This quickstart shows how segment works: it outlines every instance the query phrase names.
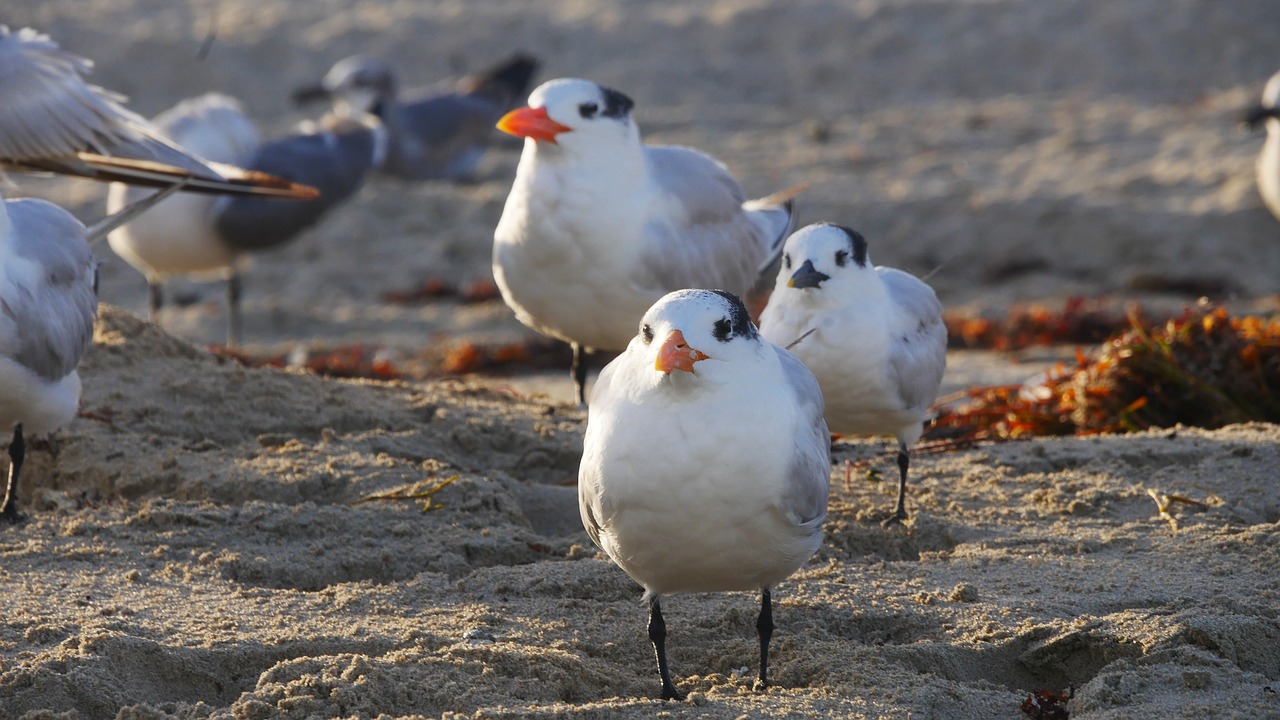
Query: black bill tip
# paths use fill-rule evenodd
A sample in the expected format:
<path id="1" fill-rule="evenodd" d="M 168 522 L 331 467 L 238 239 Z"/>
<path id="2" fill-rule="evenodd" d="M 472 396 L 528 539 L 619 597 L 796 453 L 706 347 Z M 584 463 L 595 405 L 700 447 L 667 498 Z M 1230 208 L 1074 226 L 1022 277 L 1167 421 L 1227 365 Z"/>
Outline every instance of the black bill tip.
<path id="1" fill-rule="evenodd" d="M 292 100 L 295 106 L 302 106 L 324 100 L 327 100 L 331 94 L 323 85 L 315 84 L 300 87 L 295 89 L 291 94 Z"/>
<path id="2" fill-rule="evenodd" d="M 1240 118 L 1241 124 L 1247 126 L 1250 130 L 1255 130 L 1264 124 L 1267 119 L 1272 118 L 1280 119 L 1280 108 L 1259 105 L 1248 108 Z"/>
<path id="3" fill-rule="evenodd" d="M 820 287 L 821 283 L 829 279 L 829 276 L 815 269 L 811 260 L 806 260 L 793 274 L 788 282 L 788 286 L 794 288 L 815 288 Z"/>

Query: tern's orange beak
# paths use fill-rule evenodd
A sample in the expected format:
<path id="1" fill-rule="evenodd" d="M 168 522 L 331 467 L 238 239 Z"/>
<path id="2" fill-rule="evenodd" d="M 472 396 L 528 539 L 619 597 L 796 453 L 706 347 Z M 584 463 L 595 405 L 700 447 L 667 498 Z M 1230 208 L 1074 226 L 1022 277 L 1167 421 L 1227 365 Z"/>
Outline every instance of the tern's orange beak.
<path id="1" fill-rule="evenodd" d="M 503 132 L 522 138 L 531 138 L 535 140 L 556 143 L 555 136 L 560 133 L 569 131 L 572 129 L 549 118 L 546 107 L 532 108 L 527 106 L 510 111 L 498 121 L 496 127 Z"/>
<path id="2" fill-rule="evenodd" d="M 683 335 L 680 330 L 673 330 L 660 347 L 655 365 L 655 369 L 669 375 L 674 370 L 681 370 L 687 372 L 693 372 L 694 363 L 709 358 L 705 354 L 688 346 Z"/>

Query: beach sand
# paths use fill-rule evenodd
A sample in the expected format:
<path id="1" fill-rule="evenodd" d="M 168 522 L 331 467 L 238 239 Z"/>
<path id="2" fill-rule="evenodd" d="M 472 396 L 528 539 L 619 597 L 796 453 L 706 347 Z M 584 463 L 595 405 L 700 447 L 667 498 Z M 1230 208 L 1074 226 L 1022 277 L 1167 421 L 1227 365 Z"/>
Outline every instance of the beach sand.
<path id="1" fill-rule="evenodd" d="M 570 404 L 567 373 L 382 382 L 326 379 L 298 370 L 250 369 L 202 349 L 226 332 L 219 283 L 176 282 L 160 327 L 146 323 L 143 278 L 104 248 L 98 340 L 82 362 L 84 416 L 29 451 L 22 497 L 31 520 L 0 532 L 0 718 L 673 717 L 1016 718 L 1031 691 L 1072 689 L 1071 718 L 1280 718 L 1280 427 L 1264 424 L 1008 443 L 914 458 L 906 527 L 882 529 L 897 486 L 886 440 L 844 440 L 836 446 L 826 544 L 798 574 L 776 587 L 771 689 L 755 692 L 757 598 L 747 593 L 679 596 L 664 603 L 671 663 L 687 703 L 661 703 L 640 589 L 592 546 L 579 521 L 574 486 L 586 414 Z M 288 106 L 287 93 L 358 49 L 390 58 L 410 87 L 479 68 L 515 49 L 543 58 L 542 78 L 584 75 L 630 93 L 647 140 L 695 145 L 721 158 L 754 196 L 804 181 L 802 221 L 841 221 L 868 235 L 873 261 L 927 274 L 947 307 L 982 313 L 1081 295 L 1179 305 L 1205 294 L 1243 309 L 1276 310 L 1280 225 L 1260 204 L 1252 172 L 1261 137 L 1240 131 L 1237 117 L 1280 63 L 1273 46 L 1280 8 L 1275 2 L 960 0 L 592 3 L 568 0 L 442 2 L 17 0 L 0 21 L 37 27 L 98 63 L 92 79 L 121 92 L 146 116 L 208 89 L 237 94 L 270 135 L 305 117 Z M 471 184 L 376 182 L 293 245 L 258 256 L 246 272 L 246 346 L 261 354 L 371 344 L 397 363 L 452 344 L 516 342 L 531 338 L 500 301 L 390 304 L 382 296 L 436 277 L 461 286 L 488 279 L 491 239 L 519 154 L 509 142 L 488 155 Z M 1032 377 L 1061 353 L 952 353 L 947 388 Z M 87 221 L 101 216 L 106 191 L 89 183 L 14 177 L 15 190 L 61 201 Z M 363 498 L 442 485 L 430 502 Z M 203 62 L 196 57 L 214 18 L 217 37 Z"/>

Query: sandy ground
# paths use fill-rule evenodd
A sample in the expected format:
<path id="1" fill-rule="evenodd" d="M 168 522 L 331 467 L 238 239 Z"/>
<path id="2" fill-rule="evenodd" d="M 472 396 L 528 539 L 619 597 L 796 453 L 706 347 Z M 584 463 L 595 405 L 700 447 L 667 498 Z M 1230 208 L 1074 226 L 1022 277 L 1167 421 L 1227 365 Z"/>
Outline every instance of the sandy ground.
<path id="1" fill-rule="evenodd" d="M 667 604 L 672 663 L 690 703 L 661 704 L 637 586 L 594 551 L 579 524 L 573 487 L 584 424 L 562 376 L 399 383 L 344 382 L 291 371 L 247 370 L 198 348 L 225 333 L 219 284 L 177 283 L 161 329 L 130 316 L 145 309 L 145 283 L 104 247 L 100 336 L 82 365 L 84 417 L 30 453 L 23 498 L 35 511 L 27 525 L 0 531 L 0 718 L 406 717 L 767 717 L 1012 718 L 1030 690 L 1076 688 L 1072 718 L 1280 717 L 1279 428 L 1267 425 L 1016 443 L 917 459 L 907 528 L 881 530 L 893 490 L 887 456 L 845 481 L 843 461 L 876 457 L 884 443 L 857 440 L 838 445 L 827 545 L 777 592 L 772 690 L 754 693 L 756 600 L 748 595 L 680 596 Z M 1248 307 L 1275 309 L 1280 264 L 1280 224 L 1260 206 L 1251 172 L 1261 138 L 1240 131 L 1235 120 L 1280 62 L 1273 49 L 1280 8 L 1275 2 L 964 0 L 592 3 L 568 0 L 440 2 L 23 0 L 7 5 L 0 22 L 36 26 L 99 63 L 93 79 L 126 93 L 145 115 L 207 89 L 238 94 L 269 135 L 299 120 L 286 94 L 358 49 L 392 58 L 410 86 L 475 69 L 517 48 L 542 56 L 545 76 L 584 75 L 631 93 L 649 141 L 693 144 L 721 157 L 754 195 L 808 180 L 802 219 L 844 221 L 869 236 L 874 261 L 928 273 L 948 307 L 988 310 L 1080 293 L 1179 304 L 1204 293 Z M 489 154 L 472 184 L 375 182 L 303 239 L 257 258 L 246 274 L 247 343 L 258 351 L 369 342 L 394 357 L 449 343 L 528 339 L 501 302 L 392 305 L 381 296 L 437 276 L 461 284 L 487 279 L 491 238 L 519 153 L 507 146 Z M 1017 379 L 1042 367 L 993 354 L 953 355 L 947 387 Z M 20 190 L 59 200 L 88 220 L 100 216 L 105 192 L 94 185 L 17 178 Z M 410 501 L 355 502 L 369 495 L 457 476 L 427 513 Z M 214 17 L 218 37 L 203 62 L 196 56 Z"/>

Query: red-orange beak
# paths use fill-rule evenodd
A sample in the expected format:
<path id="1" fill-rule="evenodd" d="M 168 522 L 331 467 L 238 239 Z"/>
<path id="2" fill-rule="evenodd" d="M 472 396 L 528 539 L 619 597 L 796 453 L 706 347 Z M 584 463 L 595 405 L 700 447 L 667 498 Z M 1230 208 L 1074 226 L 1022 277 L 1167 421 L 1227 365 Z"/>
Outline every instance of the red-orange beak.
<path id="1" fill-rule="evenodd" d="M 496 126 L 499 130 L 518 137 L 529 138 L 540 141 L 556 143 L 555 136 L 560 133 L 569 131 L 572 129 L 549 118 L 546 107 L 533 108 L 529 107 L 523 107 L 511 111 L 504 115 L 498 122 Z"/>
<path id="2" fill-rule="evenodd" d="M 687 372 L 693 372 L 695 362 L 708 359 L 708 356 L 701 352 L 688 346 L 683 335 L 680 330 L 673 330 L 660 347 L 655 365 L 655 369 L 669 375 L 674 370 L 681 370 Z"/>

